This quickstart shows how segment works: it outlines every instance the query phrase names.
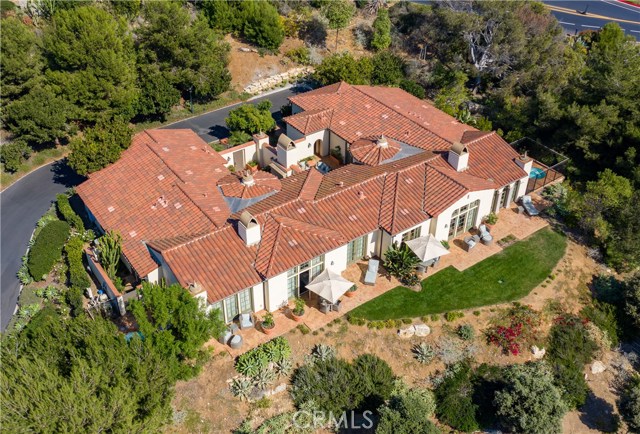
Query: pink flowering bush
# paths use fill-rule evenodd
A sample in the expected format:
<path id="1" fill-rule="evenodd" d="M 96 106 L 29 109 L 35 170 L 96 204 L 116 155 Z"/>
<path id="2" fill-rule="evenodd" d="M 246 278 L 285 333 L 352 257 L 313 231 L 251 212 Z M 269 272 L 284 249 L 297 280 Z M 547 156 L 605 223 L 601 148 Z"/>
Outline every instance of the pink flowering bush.
<path id="1" fill-rule="evenodd" d="M 539 313 L 528 306 L 514 303 L 514 305 L 503 313 L 498 319 L 495 324 L 485 332 L 488 342 L 501 348 L 504 353 L 516 356 L 522 352 L 522 348 L 534 342 L 537 337 L 537 329 L 540 324 L 540 318 Z"/>

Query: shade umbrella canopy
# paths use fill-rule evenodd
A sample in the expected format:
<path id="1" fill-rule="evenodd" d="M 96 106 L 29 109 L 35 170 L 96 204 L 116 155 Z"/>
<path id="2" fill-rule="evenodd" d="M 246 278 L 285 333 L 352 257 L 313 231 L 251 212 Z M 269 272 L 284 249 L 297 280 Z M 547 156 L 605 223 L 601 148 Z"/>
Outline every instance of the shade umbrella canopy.
<path id="1" fill-rule="evenodd" d="M 308 290 L 313 292 L 332 303 L 336 303 L 340 297 L 346 293 L 353 285 L 353 283 L 345 279 L 339 274 L 328 269 L 325 269 L 308 284 L 306 286 Z"/>
<path id="2" fill-rule="evenodd" d="M 435 237 L 430 234 L 428 235 L 404 242 L 416 255 L 422 262 L 428 261 L 450 253 Z"/>

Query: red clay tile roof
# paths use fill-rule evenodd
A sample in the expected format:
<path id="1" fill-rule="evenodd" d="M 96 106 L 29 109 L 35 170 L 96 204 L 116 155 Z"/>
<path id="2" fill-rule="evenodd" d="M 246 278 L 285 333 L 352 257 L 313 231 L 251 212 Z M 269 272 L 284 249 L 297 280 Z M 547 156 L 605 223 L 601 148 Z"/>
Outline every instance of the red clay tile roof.
<path id="1" fill-rule="evenodd" d="M 232 173 L 219 180 L 217 185 L 221 190 L 224 196 L 241 198 L 245 199 L 254 198 L 278 191 L 280 190 L 281 186 L 280 180 L 273 175 L 264 171 L 258 171 L 250 175 L 254 184 L 246 184 L 243 180 L 243 173 Z"/>
<path id="2" fill-rule="evenodd" d="M 215 302 L 262 281 L 253 265 L 255 258 L 255 248 L 251 249 L 246 247 L 243 240 L 238 236 L 233 226 L 229 225 L 219 230 L 191 239 L 186 242 L 182 240 L 160 240 L 151 242 L 149 246 L 159 251 L 182 286 L 187 287 L 192 283 L 199 283 L 206 290 L 209 302 Z"/>
<path id="3" fill-rule="evenodd" d="M 320 109 L 318 110 L 309 110 L 291 116 L 287 118 L 287 122 L 292 122 L 299 126 L 298 130 L 306 135 L 311 133 L 329 128 L 331 124 L 331 120 L 333 113 L 333 109 Z"/>
<path id="4" fill-rule="evenodd" d="M 324 111 L 333 110 L 328 122 L 311 122 L 304 112 L 285 118 L 285 122 L 305 134 L 313 131 L 328 128 L 351 144 L 361 137 L 366 137 L 383 135 L 419 148 L 429 150 L 447 150 L 456 141 L 460 141 L 465 131 L 476 131 L 473 127 L 461 123 L 454 118 L 440 111 L 427 102 L 411 95 L 398 88 L 363 86 L 354 86 L 342 82 L 313 91 L 290 97 L 291 102 L 316 116 Z"/>
<path id="5" fill-rule="evenodd" d="M 207 291 L 209 302 L 214 302 L 366 234 L 382 227 L 394 236 L 440 213 L 469 192 L 495 188 L 524 177 L 525 173 L 514 161 L 519 155 L 495 133 L 481 132 L 456 122 L 427 104 L 396 89 L 374 88 L 337 83 L 290 99 L 304 109 L 316 112 L 289 117 L 304 130 L 312 129 L 329 119 L 331 130 L 352 143 L 361 138 L 382 135 L 424 149 L 435 149 L 376 166 L 347 165 L 323 175 L 315 168 L 278 181 L 278 191 L 246 208 L 262 226 L 262 240 L 258 246 L 247 247 L 237 233 L 235 226 L 240 213 L 231 214 L 217 185 L 229 194 L 245 195 L 247 189 L 236 190 L 240 180 L 222 167 L 225 161 L 189 130 L 158 130 L 139 134 L 119 162 L 94 174 L 76 190 L 105 229 L 118 229 L 123 235 L 124 253 L 141 277 L 156 268 L 145 242 L 160 253 L 182 285 L 199 282 Z M 457 172 L 446 162 L 446 152 L 454 141 L 462 141 L 469 150 L 469 166 L 464 172 Z M 255 175 L 276 189 L 271 176 L 259 172 Z"/>
<path id="6" fill-rule="evenodd" d="M 386 146 L 383 146 L 378 143 L 381 138 L 377 138 L 373 139 L 358 139 L 348 148 L 352 155 L 357 161 L 367 165 L 374 166 L 378 165 L 396 155 L 401 149 L 401 145 L 396 141 L 389 139 L 384 139 Z"/>
<path id="7" fill-rule="evenodd" d="M 152 239 L 195 234 L 209 231 L 225 224 L 230 211 L 215 186 L 217 179 L 227 174 L 228 170 L 220 165 L 220 157 L 191 130 L 151 130 L 136 135 L 131 145 L 116 163 L 90 175 L 89 179 L 77 187 L 76 191 L 101 225 L 104 230 L 116 230 L 121 233 L 123 241 L 123 254 L 141 278 L 157 268 L 144 242 Z"/>

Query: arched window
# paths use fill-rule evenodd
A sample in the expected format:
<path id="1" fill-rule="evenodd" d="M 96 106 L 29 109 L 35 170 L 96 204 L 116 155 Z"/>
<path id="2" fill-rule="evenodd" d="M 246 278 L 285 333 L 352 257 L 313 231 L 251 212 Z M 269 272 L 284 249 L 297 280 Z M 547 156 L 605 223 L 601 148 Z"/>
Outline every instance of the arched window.
<path id="1" fill-rule="evenodd" d="M 321 139 L 317 139 L 314 145 L 314 154 L 318 156 L 322 156 L 322 141 Z"/>

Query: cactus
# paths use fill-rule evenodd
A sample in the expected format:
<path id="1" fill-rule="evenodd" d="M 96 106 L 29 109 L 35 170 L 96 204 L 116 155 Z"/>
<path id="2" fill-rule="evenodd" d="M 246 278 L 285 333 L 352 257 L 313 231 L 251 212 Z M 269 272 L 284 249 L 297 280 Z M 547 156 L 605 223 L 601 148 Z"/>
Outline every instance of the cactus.
<path id="1" fill-rule="evenodd" d="M 119 233 L 115 231 L 107 231 L 100 239 L 100 249 L 101 253 L 100 257 L 102 265 L 110 278 L 114 280 L 116 273 L 121 254 L 121 237 Z"/>

